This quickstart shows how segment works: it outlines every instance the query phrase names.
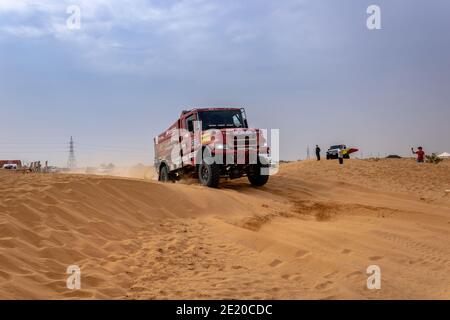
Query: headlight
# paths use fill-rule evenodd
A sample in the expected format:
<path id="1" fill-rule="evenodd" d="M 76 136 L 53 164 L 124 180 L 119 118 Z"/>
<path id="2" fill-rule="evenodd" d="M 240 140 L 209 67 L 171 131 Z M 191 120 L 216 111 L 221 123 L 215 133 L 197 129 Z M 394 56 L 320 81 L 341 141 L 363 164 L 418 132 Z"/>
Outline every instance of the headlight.
<path id="1" fill-rule="evenodd" d="M 228 146 L 223 144 L 216 144 L 215 147 L 215 149 L 219 150 L 223 150 L 228 149 Z"/>

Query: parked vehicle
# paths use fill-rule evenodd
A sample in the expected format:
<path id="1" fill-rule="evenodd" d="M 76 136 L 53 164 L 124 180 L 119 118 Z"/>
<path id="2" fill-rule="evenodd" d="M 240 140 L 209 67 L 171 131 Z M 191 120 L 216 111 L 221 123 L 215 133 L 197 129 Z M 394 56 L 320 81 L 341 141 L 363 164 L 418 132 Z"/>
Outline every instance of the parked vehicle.
<path id="1" fill-rule="evenodd" d="M 22 167 L 22 163 L 21 160 L 0 160 L 0 168 L 3 168 L 4 165 L 12 165 L 12 164 L 16 166 L 16 168 L 20 168 L 19 169 Z"/>
<path id="2" fill-rule="evenodd" d="M 346 145 L 340 144 L 342 145 L 334 145 L 329 148 L 326 153 L 326 158 L 327 160 L 332 159 L 338 159 L 338 149 L 345 150 L 347 149 Z M 343 155 L 344 159 L 348 159 L 350 158 L 350 154 L 348 153 L 346 153 Z"/>
<path id="3" fill-rule="evenodd" d="M 6 170 L 15 170 L 17 169 L 17 165 L 15 164 L 4 164 L 2 168 Z"/>
<path id="4" fill-rule="evenodd" d="M 159 181 L 165 182 L 176 181 L 186 176 L 197 177 L 202 185 L 210 187 L 218 187 L 220 178 L 236 179 L 246 176 L 253 186 L 263 186 L 268 182 L 269 152 L 266 140 L 261 130 L 249 128 L 244 108 L 202 108 L 182 112 L 180 117 L 164 132 L 154 139 L 155 159 L 155 165 L 158 175 Z"/>
<path id="5" fill-rule="evenodd" d="M 48 166 L 46 172 L 51 173 L 57 173 L 61 172 L 61 169 L 55 166 Z"/>

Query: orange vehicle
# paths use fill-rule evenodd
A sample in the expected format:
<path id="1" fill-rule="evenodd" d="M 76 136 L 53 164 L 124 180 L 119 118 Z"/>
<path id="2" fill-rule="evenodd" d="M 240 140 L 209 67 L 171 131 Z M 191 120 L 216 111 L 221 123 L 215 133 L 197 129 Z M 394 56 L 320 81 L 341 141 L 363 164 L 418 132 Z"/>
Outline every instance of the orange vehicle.
<path id="1" fill-rule="evenodd" d="M 173 182 L 186 176 L 197 177 L 202 185 L 210 187 L 218 187 L 220 178 L 236 179 L 246 176 L 253 186 L 264 186 L 268 181 L 269 177 L 268 173 L 270 165 L 269 156 L 269 150 L 263 130 L 249 128 L 246 116 L 245 110 L 241 108 L 200 108 L 182 112 L 178 120 L 165 131 L 154 139 L 155 165 L 160 182 Z"/>

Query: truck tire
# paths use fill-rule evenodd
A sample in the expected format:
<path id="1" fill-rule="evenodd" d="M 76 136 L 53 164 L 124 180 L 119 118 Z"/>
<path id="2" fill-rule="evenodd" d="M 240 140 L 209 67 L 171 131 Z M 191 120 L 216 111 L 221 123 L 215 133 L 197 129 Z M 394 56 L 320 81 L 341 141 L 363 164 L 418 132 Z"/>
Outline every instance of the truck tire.
<path id="1" fill-rule="evenodd" d="M 168 169 L 166 165 L 163 165 L 160 170 L 159 175 L 159 181 L 165 183 L 171 182 L 170 175 Z"/>
<path id="2" fill-rule="evenodd" d="M 263 186 L 267 183 L 269 179 L 269 175 L 261 175 L 260 166 L 257 166 L 256 168 L 248 172 L 247 176 L 249 181 L 252 185 L 252 186 L 259 187 Z"/>
<path id="3" fill-rule="evenodd" d="M 202 162 L 202 163 L 199 167 L 198 175 L 199 179 L 201 185 L 213 188 L 217 188 L 219 184 L 220 176 L 220 168 L 217 164 L 213 163 L 214 164 L 208 164 L 204 162 Z"/>

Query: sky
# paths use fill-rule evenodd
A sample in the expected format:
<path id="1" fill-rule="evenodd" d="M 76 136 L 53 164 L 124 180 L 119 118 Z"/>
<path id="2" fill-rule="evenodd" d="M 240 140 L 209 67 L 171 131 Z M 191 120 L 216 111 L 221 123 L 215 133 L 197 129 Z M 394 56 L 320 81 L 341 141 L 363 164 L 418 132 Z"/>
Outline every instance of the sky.
<path id="1" fill-rule="evenodd" d="M 216 106 L 245 107 L 251 127 L 280 130 L 280 158 L 286 160 L 305 159 L 307 149 L 319 144 L 324 151 L 332 144 L 342 143 L 360 148 L 364 157 L 391 154 L 409 155 L 411 147 L 423 146 L 427 152 L 450 152 L 450 5 L 449 0 L 321 0 L 272 0 L 179 0 L 0 0 L 0 159 L 49 160 L 51 164 L 63 166 L 67 163 L 69 138 L 74 137 L 78 166 L 91 166 L 112 162 L 118 165 L 149 164 L 153 163 L 153 138 L 176 120 L 182 110 L 194 107 Z M 381 30 L 368 30 L 366 23 L 368 18 L 367 7 L 374 4 L 381 9 Z M 66 9 L 74 4 L 80 9 L 80 29 L 68 28 L 67 21 L 73 14 Z"/>

